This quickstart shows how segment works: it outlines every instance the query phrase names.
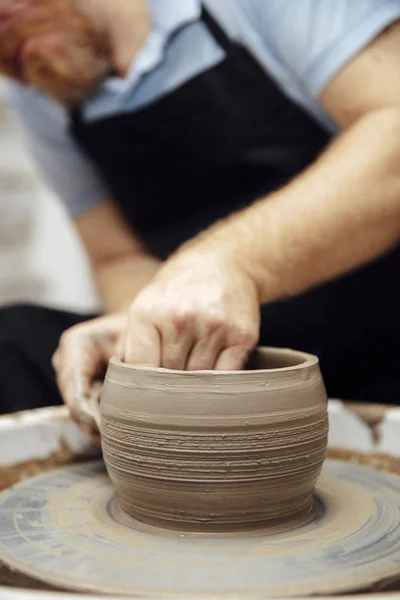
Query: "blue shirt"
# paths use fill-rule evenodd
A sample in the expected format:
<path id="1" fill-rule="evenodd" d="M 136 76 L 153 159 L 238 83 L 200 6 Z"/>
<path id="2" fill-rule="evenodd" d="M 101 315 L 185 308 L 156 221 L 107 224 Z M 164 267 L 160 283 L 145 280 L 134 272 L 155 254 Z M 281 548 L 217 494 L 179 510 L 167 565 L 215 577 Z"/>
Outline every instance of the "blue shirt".
<path id="1" fill-rule="evenodd" d="M 205 0 L 206 6 L 230 36 L 248 48 L 291 99 L 298 103 L 318 119 L 322 125 L 334 133 L 335 128 L 318 103 L 318 98 L 324 87 L 337 72 L 388 25 L 400 18 L 400 0 Z M 95 96 L 86 102 L 83 108 L 84 119 L 91 121 L 141 108 L 161 97 L 200 72 L 217 64 L 224 59 L 224 53 L 200 20 L 201 0 L 149 0 L 152 28 L 146 43 L 134 61 L 126 78 L 110 77 L 103 82 Z M 66 206 L 70 214 L 76 217 L 110 195 L 106 186 L 87 158 L 82 153 L 68 132 L 68 112 L 34 88 L 12 83 L 10 91 L 10 100 L 17 113 L 29 148 L 46 181 Z"/>

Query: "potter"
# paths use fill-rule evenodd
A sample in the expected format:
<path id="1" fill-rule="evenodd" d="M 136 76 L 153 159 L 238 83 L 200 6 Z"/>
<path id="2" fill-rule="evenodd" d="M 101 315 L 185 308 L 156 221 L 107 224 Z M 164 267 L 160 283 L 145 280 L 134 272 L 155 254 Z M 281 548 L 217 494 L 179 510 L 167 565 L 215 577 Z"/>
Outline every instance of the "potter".
<path id="1" fill-rule="evenodd" d="M 182 531 L 234 533 L 243 530 L 275 527 L 276 531 L 293 528 L 312 518 L 314 509 L 313 492 L 325 458 L 328 426 L 326 393 L 317 358 L 300 352 L 259 347 L 245 372 L 191 372 L 135 367 L 112 358 L 107 374 L 101 404 L 101 427 L 103 456 L 111 479 L 117 488 L 122 511 L 145 523 Z"/>
<path id="2" fill-rule="evenodd" d="M 181 371 L 240 370 L 255 346 L 291 347 L 318 356 L 329 396 L 356 400 L 397 402 L 400 395 L 399 349 L 400 261 L 400 0 L 267 0 L 22 0 L 0 0 L 0 72 L 9 78 L 9 97 L 31 152 L 44 178 L 65 205 L 87 250 L 101 299 L 100 315 L 80 315 L 32 306 L 8 307 L 0 312 L 0 385 L 4 410 L 66 401 L 74 415 L 87 430 L 93 428 L 89 399 L 102 381 L 111 356 L 117 355 L 128 364 Z"/>

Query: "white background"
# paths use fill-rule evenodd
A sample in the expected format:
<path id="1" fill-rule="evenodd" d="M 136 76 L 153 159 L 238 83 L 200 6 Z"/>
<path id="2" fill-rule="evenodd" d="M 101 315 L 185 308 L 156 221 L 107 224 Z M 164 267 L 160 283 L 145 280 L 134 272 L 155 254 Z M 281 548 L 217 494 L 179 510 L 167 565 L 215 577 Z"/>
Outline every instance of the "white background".
<path id="1" fill-rule="evenodd" d="M 5 81 L 0 80 L 0 305 L 18 302 L 29 302 L 81 312 L 95 310 L 97 306 L 97 298 L 85 255 L 72 226 L 58 201 L 39 179 L 21 141 L 13 115 L 4 100 Z"/>

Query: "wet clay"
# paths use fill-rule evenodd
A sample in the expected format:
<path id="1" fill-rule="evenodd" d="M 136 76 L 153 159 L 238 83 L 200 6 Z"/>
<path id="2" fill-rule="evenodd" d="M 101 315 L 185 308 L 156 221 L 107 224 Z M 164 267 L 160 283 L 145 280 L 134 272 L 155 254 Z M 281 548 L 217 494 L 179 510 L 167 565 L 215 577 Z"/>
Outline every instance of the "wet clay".
<path id="1" fill-rule="evenodd" d="M 313 491 L 326 455 L 328 425 L 326 393 L 316 356 L 288 350 L 259 348 L 244 372 L 182 372 L 132 367 L 112 359 L 106 378 L 101 404 L 101 430 L 103 454 L 108 473 L 118 492 L 123 512 L 147 524 L 185 531 L 216 532 L 232 532 L 256 528 L 302 523 L 313 510 Z"/>
<path id="2" fill-rule="evenodd" d="M 352 450 L 346 450 L 339 448 L 329 448 L 328 450 L 327 457 L 331 459 L 338 460 L 360 465 L 371 467 L 378 470 L 400 476 L 400 458 L 386 454 L 380 453 L 363 453 Z"/>
<path id="3" fill-rule="evenodd" d="M 316 513 L 300 526 L 277 533 L 272 528 L 247 531 L 235 536 L 228 534 L 177 533 L 170 529 L 154 528 L 122 513 L 118 498 L 101 462 L 62 468 L 26 481 L 0 494 L 0 558 L 9 568 L 60 589 L 143 598 L 161 598 L 177 600 L 192 597 L 223 600 L 234 597 L 243 599 L 310 596 L 387 588 L 399 581 L 400 543 L 400 478 L 357 465 L 326 460 L 315 490 Z"/>

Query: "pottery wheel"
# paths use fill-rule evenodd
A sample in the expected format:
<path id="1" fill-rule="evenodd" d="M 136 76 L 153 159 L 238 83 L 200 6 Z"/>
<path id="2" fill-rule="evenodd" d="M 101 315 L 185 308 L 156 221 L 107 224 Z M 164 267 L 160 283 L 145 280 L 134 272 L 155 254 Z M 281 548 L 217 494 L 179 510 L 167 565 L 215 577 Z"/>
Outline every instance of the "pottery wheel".
<path id="1" fill-rule="evenodd" d="M 332 593 L 373 588 L 398 578 L 400 570 L 400 478 L 363 467 L 327 460 L 315 494 L 315 512 L 305 524 L 283 532 L 254 532 L 232 537 L 206 537 L 151 529 L 121 514 L 115 492 L 102 463 L 90 463 L 66 468 L 28 480 L 0 494 L 0 558 L 10 567 L 60 588 L 79 591 L 184 598 L 192 593 L 207 597 L 214 594 L 221 598 L 235 593 L 244 598 L 259 595 L 278 596 Z"/>

